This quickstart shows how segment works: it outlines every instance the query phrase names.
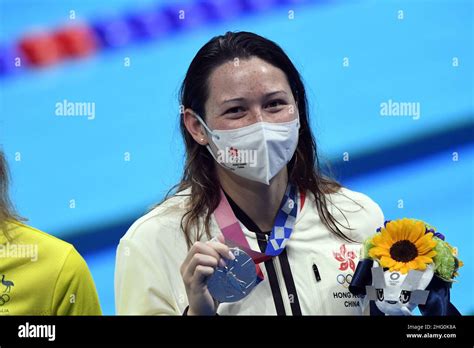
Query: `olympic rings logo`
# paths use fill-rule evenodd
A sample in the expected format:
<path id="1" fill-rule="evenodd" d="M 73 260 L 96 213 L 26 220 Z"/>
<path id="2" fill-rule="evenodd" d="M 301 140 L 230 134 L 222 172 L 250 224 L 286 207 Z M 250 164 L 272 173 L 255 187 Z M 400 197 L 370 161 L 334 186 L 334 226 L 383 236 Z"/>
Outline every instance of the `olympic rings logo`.
<path id="1" fill-rule="evenodd" d="M 352 280 L 353 276 L 353 274 L 349 274 L 343 275 L 345 274 L 339 274 L 336 279 L 339 284 L 346 288 L 348 288 Z"/>
<path id="2" fill-rule="evenodd" d="M 2 306 L 10 300 L 10 296 L 7 294 L 2 294 L 0 297 L 0 306 Z"/>

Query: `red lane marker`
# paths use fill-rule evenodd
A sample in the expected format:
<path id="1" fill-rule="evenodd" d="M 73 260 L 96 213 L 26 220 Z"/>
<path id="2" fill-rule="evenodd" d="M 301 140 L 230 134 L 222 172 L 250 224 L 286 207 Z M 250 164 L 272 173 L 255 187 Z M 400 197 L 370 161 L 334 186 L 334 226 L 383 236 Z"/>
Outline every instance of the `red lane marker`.
<path id="1" fill-rule="evenodd" d="M 54 37 L 58 44 L 61 50 L 62 55 L 70 57 L 81 57 L 89 55 L 97 50 L 97 42 L 95 36 L 93 32 L 89 27 L 85 26 L 76 26 L 64 28 L 53 33 Z"/>
<path id="2" fill-rule="evenodd" d="M 50 65 L 60 60 L 62 57 L 61 49 L 54 37 L 49 34 L 42 33 L 40 34 L 32 34 L 25 37 L 19 42 L 19 48 L 29 63 L 36 66 L 43 66 Z"/>

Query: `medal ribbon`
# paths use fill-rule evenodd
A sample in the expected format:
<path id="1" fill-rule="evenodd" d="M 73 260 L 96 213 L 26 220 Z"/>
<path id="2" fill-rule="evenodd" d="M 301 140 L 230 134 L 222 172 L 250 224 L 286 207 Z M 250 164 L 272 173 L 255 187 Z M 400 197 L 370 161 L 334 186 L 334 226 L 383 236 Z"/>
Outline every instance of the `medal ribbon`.
<path id="1" fill-rule="evenodd" d="M 265 253 L 258 252 L 251 249 L 239 223 L 222 189 L 220 190 L 221 194 L 220 202 L 214 213 L 215 218 L 227 244 L 231 247 L 238 247 L 244 251 L 252 258 L 256 265 L 257 276 L 259 281 L 265 279 L 260 267 L 258 264 L 280 254 L 284 249 L 289 239 L 294 227 L 298 210 L 298 203 L 296 197 L 296 189 L 293 185 L 288 184 L 272 229 L 266 248 Z M 300 196 L 303 204 L 304 196 Z"/>

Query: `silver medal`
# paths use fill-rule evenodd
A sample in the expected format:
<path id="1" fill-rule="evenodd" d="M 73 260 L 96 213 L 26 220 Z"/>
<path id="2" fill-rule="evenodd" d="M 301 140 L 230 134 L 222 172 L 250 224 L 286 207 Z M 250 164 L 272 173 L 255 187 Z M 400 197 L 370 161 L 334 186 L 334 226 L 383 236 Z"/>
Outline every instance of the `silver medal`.
<path id="1" fill-rule="evenodd" d="M 248 295 L 255 286 L 257 281 L 257 277 L 255 264 L 250 256 L 245 252 L 238 248 L 230 248 L 231 252 L 235 255 L 235 260 L 226 260 L 226 267 L 217 267 L 214 272 L 209 278 L 207 284 L 208 289 L 214 299 L 221 303 L 228 302 L 236 302 Z"/>

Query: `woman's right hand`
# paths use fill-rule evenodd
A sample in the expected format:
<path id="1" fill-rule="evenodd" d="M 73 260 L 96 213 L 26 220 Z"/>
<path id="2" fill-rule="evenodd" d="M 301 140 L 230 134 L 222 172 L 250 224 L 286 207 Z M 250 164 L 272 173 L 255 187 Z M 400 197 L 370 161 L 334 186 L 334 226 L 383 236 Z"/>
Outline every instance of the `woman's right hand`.
<path id="1" fill-rule="evenodd" d="M 201 242 L 197 242 L 192 246 L 180 268 L 180 271 L 184 282 L 189 304 L 188 315 L 215 315 L 217 310 L 218 303 L 212 297 L 207 287 L 207 280 L 213 274 L 215 269 L 218 265 L 224 268 L 225 264 L 225 259 L 234 259 L 235 257 L 227 245 L 224 244 L 224 237 L 220 234 L 215 241 Z"/>

